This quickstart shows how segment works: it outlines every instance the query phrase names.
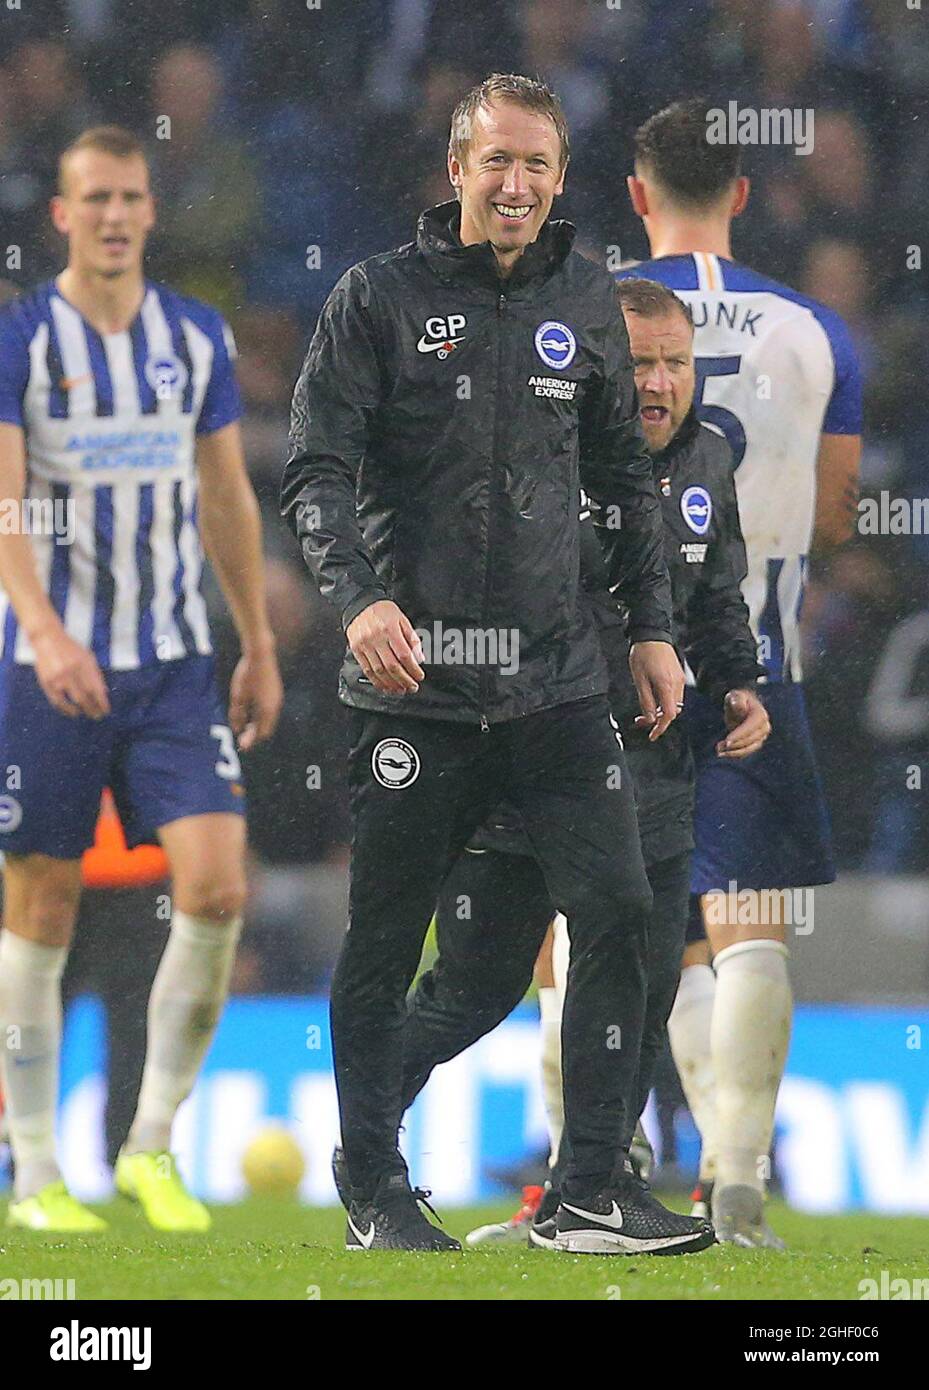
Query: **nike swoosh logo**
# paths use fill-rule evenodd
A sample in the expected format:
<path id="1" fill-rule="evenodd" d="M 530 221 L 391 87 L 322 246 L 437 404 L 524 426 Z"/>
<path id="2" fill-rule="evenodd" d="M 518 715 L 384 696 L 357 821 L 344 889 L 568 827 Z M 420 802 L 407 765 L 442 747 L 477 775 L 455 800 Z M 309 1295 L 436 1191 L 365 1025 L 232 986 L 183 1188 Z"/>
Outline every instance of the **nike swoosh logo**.
<path id="1" fill-rule="evenodd" d="M 365 1249 L 370 1249 L 375 1235 L 375 1223 L 372 1221 L 368 1230 L 365 1234 L 359 1231 L 352 1221 L 350 1216 L 348 1216 L 348 1223 L 353 1233 Z"/>
<path id="2" fill-rule="evenodd" d="M 445 339 L 437 341 L 427 340 L 424 335 L 417 343 L 417 350 L 422 353 L 426 353 L 443 349 L 449 350 L 454 347 L 464 339 L 460 338 Z"/>
<path id="3" fill-rule="evenodd" d="M 64 377 L 60 379 L 59 384 L 60 389 L 67 391 L 71 390 L 82 383 L 94 380 L 91 374 L 83 374 L 75 377 Z"/>
<path id="4" fill-rule="evenodd" d="M 580 1218 L 614 1229 L 620 1229 L 623 1224 L 622 1210 L 613 1200 L 611 1212 L 607 1214 L 590 1212 L 573 1206 L 566 1202 L 561 1203 L 564 1208 Z"/>

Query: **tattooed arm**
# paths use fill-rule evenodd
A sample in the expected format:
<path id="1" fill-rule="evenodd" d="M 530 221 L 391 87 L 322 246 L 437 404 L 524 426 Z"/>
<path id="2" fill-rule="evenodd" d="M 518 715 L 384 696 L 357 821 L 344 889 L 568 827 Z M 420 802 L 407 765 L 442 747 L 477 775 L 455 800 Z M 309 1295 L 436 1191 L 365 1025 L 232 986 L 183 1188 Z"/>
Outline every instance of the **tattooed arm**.
<path id="1" fill-rule="evenodd" d="M 817 463 L 817 492 L 812 547 L 813 554 L 821 554 L 847 541 L 853 535 L 857 513 L 859 468 L 861 452 L 861 435 L 823 433 Z"/>

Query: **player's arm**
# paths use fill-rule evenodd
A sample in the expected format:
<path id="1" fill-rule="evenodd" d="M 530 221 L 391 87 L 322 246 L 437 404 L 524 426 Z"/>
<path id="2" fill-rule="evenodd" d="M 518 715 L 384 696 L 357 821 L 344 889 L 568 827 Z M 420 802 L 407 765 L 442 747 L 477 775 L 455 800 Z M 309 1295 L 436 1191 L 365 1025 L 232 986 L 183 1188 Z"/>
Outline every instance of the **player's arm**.
<path id="1" fill-rule="evenodd" d="M 289 455 L 282 478 L 281 511 L 294 533 L 322 596 L 336 607 L 350 646 L 366 677 L 382 692 L 400 694 L 415 691 L 425 675 L 417 661 L 418 640 L 409 620 L 394 602 L 378 576 L 356 516 L 356 484 L 382 391 L 382 378 L 369 281 L 357 266 L 345 274 L 330 294 L 312 338 L 293 397 Z"/>
<path id="2" fill-rule="evenodd" d="M 822 553 L 842 544 L 851 538 L 855 528 L 859 490 L 859 478 L 861 451 L 861 435 L 823 433 L 821 437 L 816 469 L 816 500 L 812 547 L 813 554 Z"/>
<path id="3" fill-rule="evenodd" d="M 713 700 L 722 702 L 728 734 L 717 746 L 719 756 L 736 760 L 759 750 L 770 733 L 770 720 L 757 692 L 757 682 L 764 672 L 757 659 L 757 652 L 741 587 L 748 569 L 732 472 L 726 467 L 714 492 L 717 499 L 717 534 L 709 546 L 698 585 L 694 588 L 687 610 L 686 630 L 682 635 L 682 645 L 699 690 Z"/>
<path id="4" fill-rule="evenodd" d="M 44 590 L 38 576 L 32 543 L 21 525 L 12 529 L 0 528 L 0 585 L 5 590 L 19 623 L 34 650 L 36 676 L 46 696 L 56 709 L 72 718 L 81 714 L 97 719 L 109 713 L 110 705 L 103 675 L 93 654 L 70 637 Z M 22 426 L 0 421 L 0 497 L 6 508 L 15 503 L 15 515 L 22 517 L 22 502 L 25 485 L 25 439 Z"/>
<path id="5" fill-rule="evenodd" d="M 683 674 L 672 644 L 670 583 L 663 553 L 663 525 L 661 509 L 654 483 L 653 468 L 638 421 L 637 400 L 625 321 L 611 288 L 603 377 L 586 388 L 580 410 L 580 481 L 590 501 L 593 520 L 606 557 L 610 589 L 629 611 L 630 663 L 643 714 L 654 722 L 650 737 L 659 738 L 679 711 L 683 698 Z"/>
<path id="6" fill-rule="evenodd" d="M 240 641 L 241 653 L 230 687 L 229 721 L 243 751 L 270 736 L 277 722 L 284 695 L 266 605 L 260 510 L 247 473 L 238 422 L 232 422 L 217 430 L 197 435 L 196 456 L 198 469 L 200 530 L 205 548 L 230 609 Z"/>

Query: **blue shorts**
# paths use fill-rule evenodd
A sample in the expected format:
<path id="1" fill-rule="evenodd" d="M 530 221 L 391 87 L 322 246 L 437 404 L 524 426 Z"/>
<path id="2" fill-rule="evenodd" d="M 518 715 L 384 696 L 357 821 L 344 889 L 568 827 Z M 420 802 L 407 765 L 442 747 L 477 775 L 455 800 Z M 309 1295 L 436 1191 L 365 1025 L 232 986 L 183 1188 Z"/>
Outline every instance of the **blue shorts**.
<path id="1" fill-rule="evenodd" d="M 688 688 L 684 712 L 696 764 L 695 839 L 690 890 L 697 894 L 726 889 L 732 880 L 742 889 L 770 889 L 810 886 L 832 882 L 835 878 L 829 820 L 814 756 L 802 689 L 798 684 L 770 684 L 761 691 L 773 728 L 763 749 L 738 763 L 718 758 L 714 745 L 726 734 L 720 707 Z"/>
<path id="2" fill-rule="evenodd" d="M 104 719 L 70 718 L 56 711 L 40 688 L 32 666 L 7 662 L 0 666 L 0 851 L 15 854 L 39 853 L 74 860 L 93 844 L 103 788 L 111 788 L 130 848 L 155 839 L 156 829 L 181 817 L 217 812 L 244 814 L 245 801 L 240 764 L 215 683 L 213 658 L 199 655 L 136 670 L 104 672 L 112 711 Z"/>

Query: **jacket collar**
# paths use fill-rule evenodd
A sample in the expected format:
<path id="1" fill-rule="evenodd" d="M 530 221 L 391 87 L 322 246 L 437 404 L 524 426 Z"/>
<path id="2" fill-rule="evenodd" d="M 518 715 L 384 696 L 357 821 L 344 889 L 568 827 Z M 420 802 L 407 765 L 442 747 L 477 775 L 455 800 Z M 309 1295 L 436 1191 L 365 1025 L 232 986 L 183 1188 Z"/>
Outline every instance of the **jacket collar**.
<path id="1" fill-rule="evenodd" d="M 420 217 L 417 229 L 417 244 L 420 251 L 436 274 L 445 281 L 467 280 L 499 287 L 505 284 L 508 288 L 546 277 L 563 264 L 571 249 L 575 235 L 575 227 L 567 221 L 547 219 L 540 230 L 538 238 L 526 248 L 517 261 L 510 276 L 503 282 L 499 275 L 496 259 L 489 242 L 463 246 L 459 237 L 461 207 L 456 199 L 426 210 Z"/>
<path id="2" fill-rule="evenodd" d="M 669 474 L 681 457 L 696 440 L 701 424 L 692 405 L 680 427 L 664 450 L 652 456 L 656 476 Z"/>

